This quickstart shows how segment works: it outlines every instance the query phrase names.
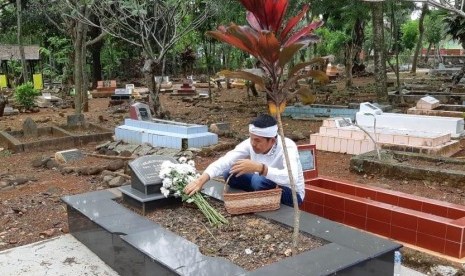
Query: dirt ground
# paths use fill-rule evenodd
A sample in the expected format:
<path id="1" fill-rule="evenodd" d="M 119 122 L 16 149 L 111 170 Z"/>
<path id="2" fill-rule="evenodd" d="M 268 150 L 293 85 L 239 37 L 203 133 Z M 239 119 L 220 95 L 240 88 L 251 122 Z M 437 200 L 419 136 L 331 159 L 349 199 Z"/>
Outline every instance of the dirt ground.
<path id="1" fill-rule="evenodd" d="M 14 153 L 4 149 L 0 153 L 0 250 L 27 244 L 66 233 L 68 229 L 65 206 L 59 199 L 63 196 L 108 188 L 99 176 L 81 175 L 77 173 L 63 174 L 58 170 L 43 168 L 33 168 L 32 161 L 40 157 L 53 157 L 57 149 L 43 149 L 38 147 L 34 152 Z M 170 112 L 171 119 L 184 122 L 210 125 L 212 123 L 229 122 L 233 133 L 227 137 L 220 137 L 220 143 L 229 142 L 236 143 L 247 136 L 247 126 L 250 119 L 265 111 L 265 97 L 261 93 L 259 98 L 248 97 L 245 89 L 223 89 L 218 92 L 215 88 L 213 103 L 206 100 L 183 101 L 181 97 L 173 97 L 165 93 L 161 98 L 164 108 Z M 317 155 L 319 174 L 333 178 L 400 191 L 411 194 L 459 204 L 465 205 L 465 194 L 462 189 L 453 188 L 442 183 L 382 177 L 375 175 L 359 175 L 349 171 L 350 155 L 319 151 Z M 0 117 L 0 130 L 20 130 L 25 119 L 30 116 L 39 126 L 66 125 L 66 116 L 74 113 L 74 109 L 42 108 L 36 113 L 23 113 L 14 116 Z M 128 116 L 128 105 L 109 107 L 109 98 L 90 99 L 90 112 L 85 114 L 86 120 L 111 129 L 123 123 L 123 119 Z M 318 94 L 317 103 L 336 104 L 346 104 L 350 102 L 359 102 L 374 98 L 371 87 L 373 82 L 371 78 L 356 78 L 355 83 L 356 89 L 343 93 L 339 82 L 335 91 Z M 283 119 L 286 136 L 293 138 L 299 144 L 309 143 L 309 134 L 318 132 L 321 121 Z M 405 256 L 412 256 L 407 265 L 427 272 L 429 265 L 439 263 L 451 265 L 455 264 L 418 251 L 404 249 Z M 204 156 L 197 156 L 195 161 L 199 170 L 203 170 L 213 160 L 224 153 L 226 149 Z M 98 144 L 93 143 L 79 148 L 86 152 L 93 152 Z M 107 162 L 92 157 L 91 162 Z M 12 186 L 8 185 L 12 180 L 16 184 Z"/>

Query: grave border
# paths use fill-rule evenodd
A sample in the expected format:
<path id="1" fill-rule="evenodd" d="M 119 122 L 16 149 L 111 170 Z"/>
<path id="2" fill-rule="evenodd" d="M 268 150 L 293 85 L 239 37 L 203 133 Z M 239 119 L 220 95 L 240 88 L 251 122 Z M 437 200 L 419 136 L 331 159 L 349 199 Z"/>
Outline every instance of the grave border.
<path id="1" fill-rule="evenodd" d="M 147 219 L 131 211 L 114 201 L 122 196 L 116 189 L 62 197 L 62 200 L 67 204 L 69 227 L 70 233 L 91 250 L 116 271 L 122 275 L 265 275 L 269 276 L 278 275 L 392 275 L 394 253 L 401 245 L 384 238 L 360 231 L 306 212 L 301 212 L 300 230 L 330 243 L 323 246 L 263 267 L 253 271 L 246 271 L 222 258 L 207 257 L 200 254 L 199 260 L 181 264 L 177 256 L 182 252 L 198 252 L 197 245 L 193 244 Z M 292 227 L 294 209 L 283 205 L 277 211 L 257 213 L 258 216 Z M 219 200 L 222 200 L 223 183 L 212 180 L 205 185 L 204 193 Z M 167 244 L 182 244 L 182 250 L 171 246 L 165 250 L 157 250 L 149 246 L 155 240 L 162 240 Z"/>

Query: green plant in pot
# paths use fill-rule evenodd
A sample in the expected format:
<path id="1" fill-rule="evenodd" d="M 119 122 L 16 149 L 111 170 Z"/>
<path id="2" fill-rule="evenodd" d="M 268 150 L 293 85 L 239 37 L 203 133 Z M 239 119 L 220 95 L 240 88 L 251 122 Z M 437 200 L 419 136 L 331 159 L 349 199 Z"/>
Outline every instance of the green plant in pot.
<path id="1" fill-rule="evenodd" d="M 322 82 L 327 82 L 328 78 L 324 72 L 317 70 L 306 70 L 308 66 L 324 62 L 323 58 L 317 58 L 291 66 L 288 66 L 294 55 L 304 48 L 320 40 L 312 32 L 323 24 L 319 21 L 301 25 L 301 20 L 307 14 L 308 6 L 304 6 L 299 14 L 284 23 L 284 19 L 288 6 L 288 0 L 239 0 L 247 10 L 246 18 L 249 25 L 239 26 L 233 23 L 228 26 L 221 26 L 215 31 L 209 31 L 207 34 L 242 50 L 255 57 L 259 64 L 259 70 L 253 71 L 224 71 L 220 73 L 229 78 L 241 78 L 253 82 L 266 90 L 270 113 L 276 116 L 279 132 L 283 145 L 287 168 L 291 168 L 285 141 L 281 113 L 285 108 L 287 100 L 304 91 L 291 91 L 290 88 L 294 86 L 299 79 L 310 78 L 316 79 Z M 294 214 L 293 252 L 296 252 L 299 229 L 300 214 L 297 202 L 296 188 L 292 173 L 288 171 L 292 189 Z M 309 89 L 305 87 L 300 89 Z"/>
<path id="2" fill-rule="evenodd" d="M 17 104 L 21 105 L 24 109 L 28 110 L 32 108 L 34 105 L 34 99 L 35 97 L 40 95 L 40 93 L 36 90 L 31 82 L 30 82 L 17 86 L 14 93 L 14 97 Z"/>

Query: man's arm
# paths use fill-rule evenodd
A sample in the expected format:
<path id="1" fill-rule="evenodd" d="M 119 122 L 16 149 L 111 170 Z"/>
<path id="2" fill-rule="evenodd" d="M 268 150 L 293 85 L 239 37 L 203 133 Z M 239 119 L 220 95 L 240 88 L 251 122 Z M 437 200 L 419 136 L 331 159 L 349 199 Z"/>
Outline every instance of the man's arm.
<path id="1" fill-rule="evenodd" d="M 192 182 L 187 185 L 184 189 L 184 191 L 187 195 L 191 196 L 197 192 L 200 191 L 203 186 L 210 178 L 210 177 L 208 174 L 204 172 L 201 176 Z"/>

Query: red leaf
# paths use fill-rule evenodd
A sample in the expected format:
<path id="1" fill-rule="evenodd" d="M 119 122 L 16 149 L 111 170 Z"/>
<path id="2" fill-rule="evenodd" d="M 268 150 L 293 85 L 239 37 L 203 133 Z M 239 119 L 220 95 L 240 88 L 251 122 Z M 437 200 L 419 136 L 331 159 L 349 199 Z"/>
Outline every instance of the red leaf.
<path id="1" fill-rule="evenodd" d="M 262 30 L 270 30 L 278 33 L 288 5 L 288 0 L 239 0 L 247 10 L 254 14 Z"/>
<path id="2" fill-rule="evenodd" d="M 242 50 L 257 57 L 256 47 L 258 39 L 258 33 L 249 27 L 247 26 L 239 26 L 232 24 L 228 27 L 220 26 L 217 31 L 208 31 L 207 34 L 221 41 L 225 42 Z"/>
<path id="3" fill-rule="evenodd" d="M 296 25 L 302 18 L 306 13 L 308 9 L 308 5 L 306 5 L 302 8 L 304 9 L 296 16 L 288 20 L 286 27 L 283 30 L 280 35 L 281 41 L 285 41 L 286 38 L 289 33 Z"/>
<path id="4" fill-rule="evenodd" d="M 302 36 L 308 35 L 312 33 L 312 31 L 320 27 L 323 23 L 322 21 L 315 21 L 293 34 L 289 39 L 285 41 L 284 46 L 287 46 L 292 44 L 299 40 Z"/>
<path id="5" fill-rule="evenodd" d="M 262 29 L 257 19 L 254 14 L 248 11 L 247 10 L 246 17 L 247 21 L 251 27 L 257 31 L 261 31 Z"/>
<path id="6" fill-rule="evenodd" d="M 256 50 L 258 52 L 259 56 L 269 64 L 273 64 L 278 60 L 280 51 L 280 44 L 273 32 L 266 31 L 262 31 L 259 36 L 258 42 Z"/>

